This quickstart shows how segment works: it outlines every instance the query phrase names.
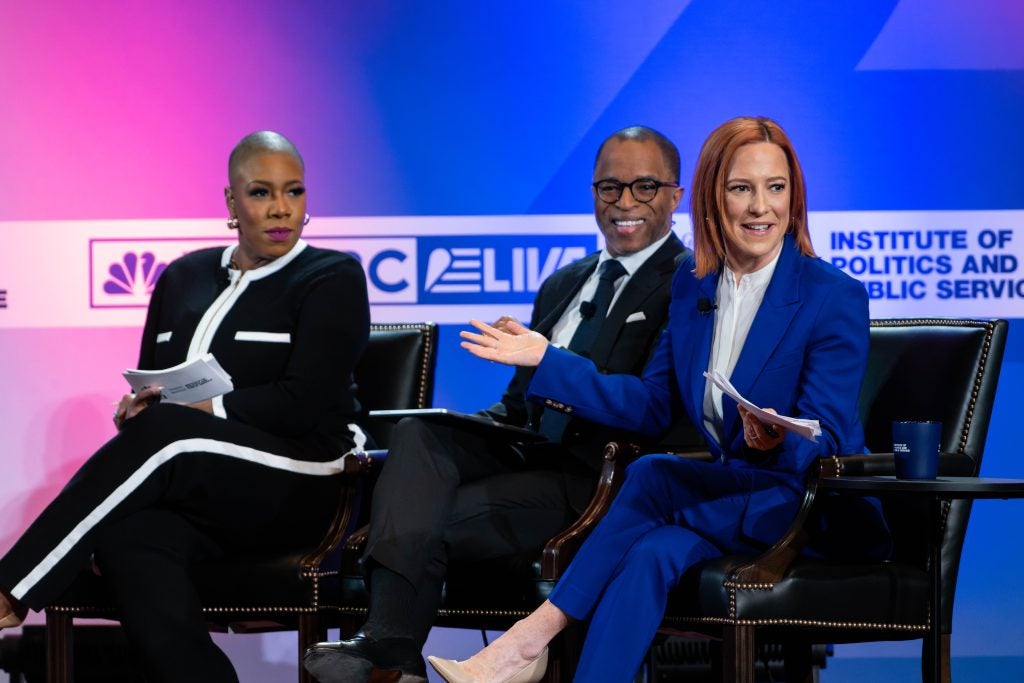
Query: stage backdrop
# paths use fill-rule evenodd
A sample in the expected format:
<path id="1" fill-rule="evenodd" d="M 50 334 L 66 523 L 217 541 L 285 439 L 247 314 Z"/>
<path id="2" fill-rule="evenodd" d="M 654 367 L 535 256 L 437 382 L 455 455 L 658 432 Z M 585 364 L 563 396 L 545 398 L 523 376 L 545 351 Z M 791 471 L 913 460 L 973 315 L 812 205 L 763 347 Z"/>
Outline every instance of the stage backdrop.
<path id="1" fill-rule="evenodd" d="M 119 373 L 136 362 L 139 329 L 148 295 L 164 263 L 194 248 L 229 242 L 222 197 L 227 153 L 239 138 L 255 129 L 277 129 L 293 138 L 306 157 L 311 243 L 357 254 L 366 270 L 375 321 L 434 319 L 442 324 L 436 405 L 471 410 L 495 401 L 508 378 L 508 370 L 474 360 L 457 347 L 457 333 L 467 316 L 527 315 L 536 286 L 552 270 L 599 247 L 589 188 L 595 149 L 610 132 L 638 122 L 655 127 L 679 144 L 686 186 L 700 143 L 716 125 L 737 114 L 772 115 L 791 133 L 807 175 L 813 240 L 819 254 L 866 283 L 874 317 L 941 315 L 1010 318 L 1012 328 L 982 473 L 991 476 L 1024 476 L 1017 452 L 1015 400 L 1024 385 L 1024 213 L 1024 5 L 1003 0 L 895 0 L 861 3 L 671 1 L 631 4 L 601 0 L 566 2 L 346 2 L 152 3 L 128 0 L 19 3 L 0 0 L 0 416 L 0 552 L 4 551 L 89 453 L 113 434 L 109 404 L 126 389 Z M 1024 561 L 1024 542 L 1009 531 L 1024 512 L 1021 502 L 976 503 L 957 590 L 953 651 L 958 658 L 994 656 L 1020 668 L 1024 598 L 1011 568 Z M 293 675 L 294 649 L 268 637 L 259 647 L 234 652 L 245 680 L 279 680 Z M 916 655 L 913 644 L 839 647 L 839 658 Z M 681 212 L 674 229 L 688 241 L 689 217 Z"/>

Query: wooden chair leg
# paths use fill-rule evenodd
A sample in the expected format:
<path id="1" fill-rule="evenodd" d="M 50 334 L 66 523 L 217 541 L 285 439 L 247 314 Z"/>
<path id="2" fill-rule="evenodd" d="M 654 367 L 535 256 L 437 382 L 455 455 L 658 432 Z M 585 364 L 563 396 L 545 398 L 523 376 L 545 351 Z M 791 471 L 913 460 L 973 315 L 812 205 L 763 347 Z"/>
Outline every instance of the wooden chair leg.
<path id="1" fill-rule="evenodd" d="M 365 617 L 359 617 L 351 615 L 342 615 L 339 622 L 340 639 L 346 639 L 351 638 L 358 630 L 365 619 Z"/>
<path id="2" fill-rule="evenodd" d="M 786 683 L 814 683 L 814 676 L 812 660 L 811 644 L 801 641 L 788 641 L 782 644 L 782 651 Z"/>
<path id="3" fill-rule="evenodd" d="M 47 668 L 46 679 L 47 683 L 70 683 L 73 679 L 73 619 L 70 614 L 46 610 L 46 634 L 47 648 L 46 652 Z"/>
<path id="4" fill-rule="evenodd" d="M 940 647 L 940 680 L 944 683 L 951 683 L 951 634 L 943 634 L 941 638 Z"/>
<path id="5" fill-rule="evenodd" d="M 722 683 L 755 683 L 755 629 L 751 626 L 737 625 L 724 627 L 722 648 L 723 652 L 722 671 Z"/>
<path id="6" fill-rule="evenodd" d="M 559 683 L 562 677 L 561 674 L 565 663 L 566 651 L 564 638 L 560 635 L 553 640 L 549 645 L 549 654 L 548 665 L 541 683 Z"/>
<path id="7" fill-rule="evenodd" d="M 582 644 L 585 633 L 583 625 L 576 623 L 563 630 L 549 645 L 549 657 L 548 666 L 542 683 L 570 683 L 573 679 L 582 648 Z"/>
<path id="8" fill-rule="evenodd" d="M 951 664 L 950 662 L 951 634 L 942 634 L 939 643 L 940 673 L 939 680 L 943 683 L 951 683 Z M 926 637 L 923 641 L 922 646 L 922 658 L 921 665 L 922 681 L 929 681 L 933 680 L 930 652 L 930 638 Z"/>
<path id="9" fill-rule="evenodd" d="M 327 631 L 317 612 L 300 614 L 298 625 L 298 683 L 316 683 L 315 679 L 308 673 L 302 665 L 303 657 L 307 649 L 316 643 L 327 639 Z"/>

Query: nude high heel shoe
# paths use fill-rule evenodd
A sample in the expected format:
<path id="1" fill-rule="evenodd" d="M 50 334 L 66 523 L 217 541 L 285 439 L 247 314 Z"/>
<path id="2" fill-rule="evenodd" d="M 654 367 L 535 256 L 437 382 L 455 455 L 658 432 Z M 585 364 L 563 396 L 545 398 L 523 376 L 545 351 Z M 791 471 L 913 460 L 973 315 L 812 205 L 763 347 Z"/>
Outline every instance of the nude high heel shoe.
<path id="1" fill-rule="evenodd" d="M 500 683 L 539 683 L 545 674 L 548 660 L 548 648 L 545 647 L 541 654 L 512 676 Z M 457 661 L 428 656 L 428 660 L 432 667 L 449 683 L 476 683 L 463 669 L 461 664 Z"/>
<path id="2" fill-rule="evenodd" d="M 20 626 L 23 620 L 17 617 L 17 615 L 12 612 L 0 618 L 0 629 L 10 628 Z"/>
<path id="3" fill-rule="evenodd" d="M 0 617 L 0 630 L 7 628 L 13 628 L 21 625 L 26 615 L 25 612 L 19 615 L 15 609 L 11 608 L 7 613 Z"/>

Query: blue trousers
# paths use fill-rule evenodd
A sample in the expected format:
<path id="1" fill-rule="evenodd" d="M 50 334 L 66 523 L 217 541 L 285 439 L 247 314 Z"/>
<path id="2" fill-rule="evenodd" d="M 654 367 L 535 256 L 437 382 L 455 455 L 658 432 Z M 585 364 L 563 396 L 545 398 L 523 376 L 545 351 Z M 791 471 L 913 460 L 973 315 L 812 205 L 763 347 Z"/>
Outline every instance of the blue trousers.
<path id="1" fill-rule="evenodd" d="M 701 561 L 732 553 L 757 553 L 765 546 L 744 536 L 741 525 L 746 515 L 756 514 L 749 506 L 752 492 L 771 487 L 776 501 L 781 494 L 795 515 L 802 494 L 791 484 L 792 475 L 690 460 L 670 455 L 654 455 L 641 458 L 627 468 L 626 478 L 609 511 L 585 543 L 550 596 L 550 601 L 574 619 L 591 621 L 575 681 L 631 681 L 640 666 L 664 614 L 668 594 L 688 568 Z M 781 512 L 777 506 L 772 511 L 773 517 Z"/>

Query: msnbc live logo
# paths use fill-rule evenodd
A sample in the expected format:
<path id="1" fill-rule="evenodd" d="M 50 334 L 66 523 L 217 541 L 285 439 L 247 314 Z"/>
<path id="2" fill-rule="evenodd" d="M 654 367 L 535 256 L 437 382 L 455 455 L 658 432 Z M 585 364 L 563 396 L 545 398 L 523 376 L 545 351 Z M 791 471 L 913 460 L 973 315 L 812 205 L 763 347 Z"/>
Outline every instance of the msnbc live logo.
<path id="1" fill-rule="evenodd" d="M 530 304 L 543 282 L 554 272 L 596 250 L 596 235 L 550 234 L 546 235 L 505 235 L 422 237 L 417 240 L 420 292 L 417 300 L 421 304 Z"/>

